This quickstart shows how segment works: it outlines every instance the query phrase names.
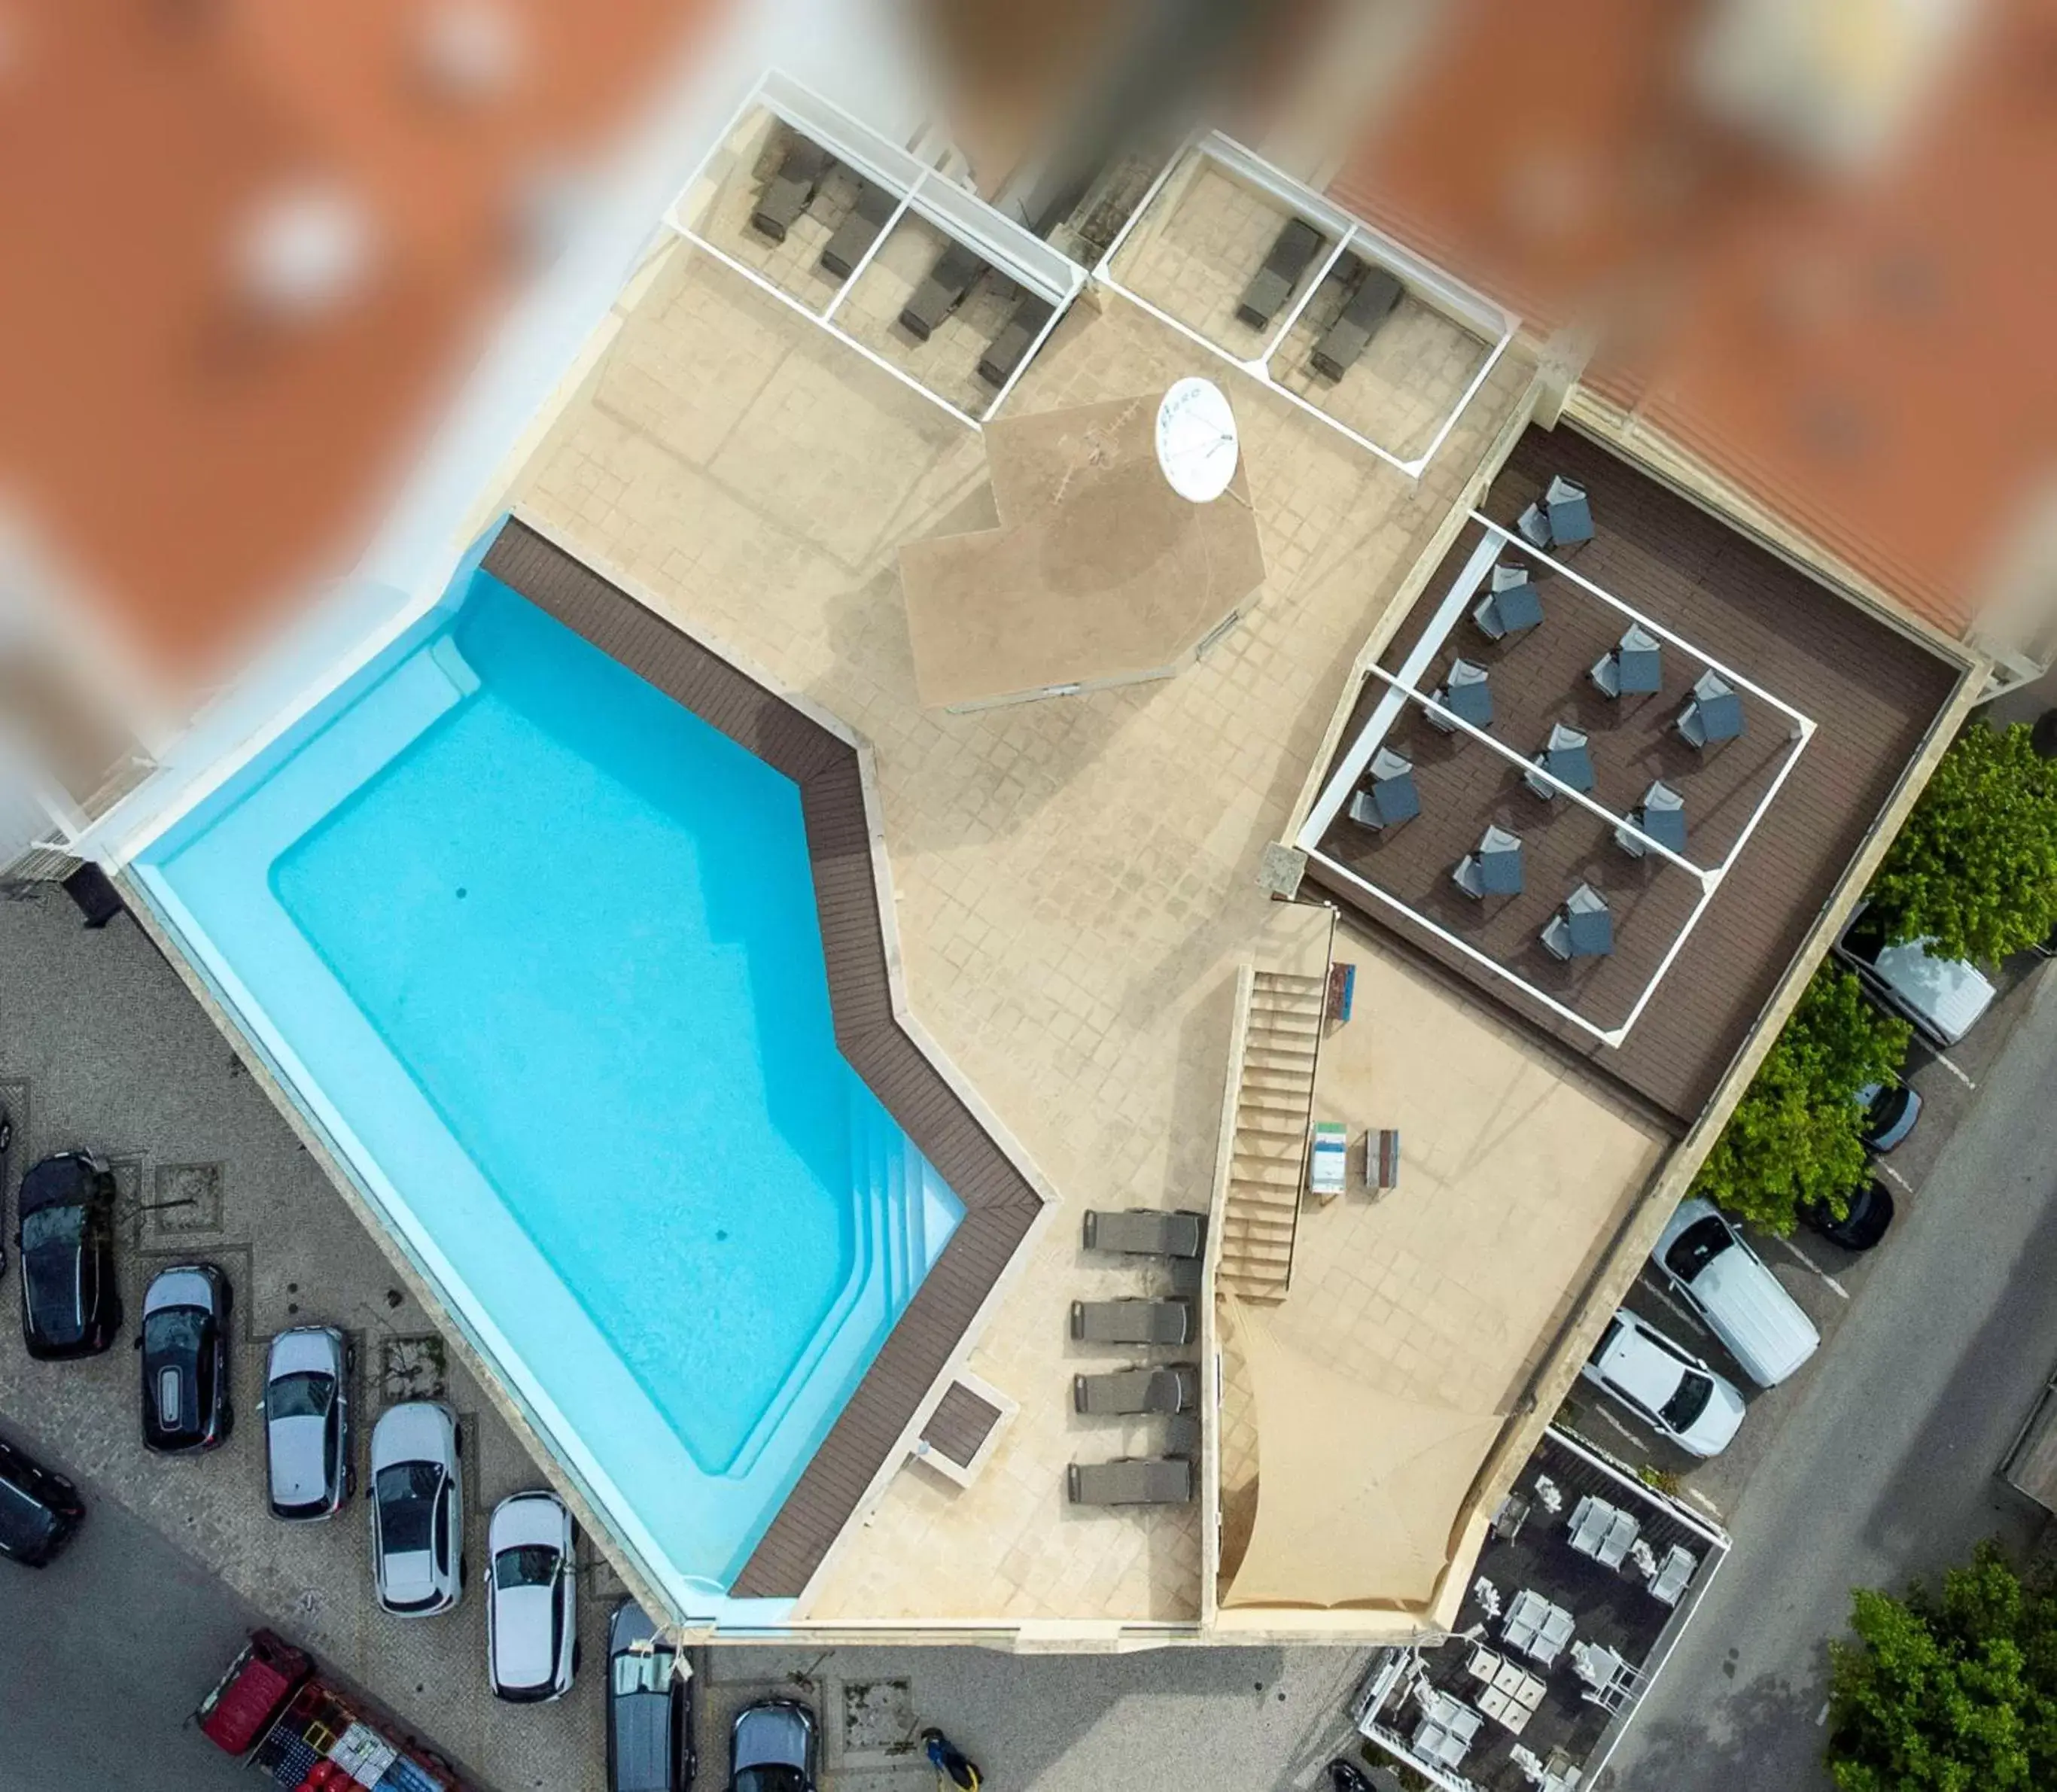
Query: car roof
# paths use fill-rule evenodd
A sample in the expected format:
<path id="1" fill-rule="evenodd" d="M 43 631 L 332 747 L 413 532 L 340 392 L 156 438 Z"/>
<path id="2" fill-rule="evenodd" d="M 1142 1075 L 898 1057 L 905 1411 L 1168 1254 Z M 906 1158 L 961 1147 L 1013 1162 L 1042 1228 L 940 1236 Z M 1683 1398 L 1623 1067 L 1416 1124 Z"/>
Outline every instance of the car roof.
<path id="1" fill-rule="evenodd" d="M 214 1280 L 203 1266 L 188 1265 L 164 1269 L 153 1278 L 146 1290 L 143 1310 L 145 1318 L 161 1311 L 179 1308 L 196 1308 L 212 1312 L 216 1305 Z"/>
<path id="2" fill-rule="evenodd" d="M 48 1206 L 81 1204 L 90 1199 L 99 1176 L 97 1167 L 87 1154 L 71 1152 L 41 1160 L 23 1175 L 17 1195 L 18 1212 L 25 1214 Z"/>
<path id="3" fill-rule="evenodd" d="M 1980 1018 L 1997 994 L 1993 984 L 1970 962 L 1933 956 L 1925 950 L 1926 941 L 1916 941 L 1882 948 L 1873 963 L 1876 973 L 1896 993 L 1934 1023 L 1939 1031 L 1954 1039 L 1960 1037 Z"/>
<path id="4" fill-rule="evenodd" d="M 1621 1322 L 1603 1348 L 1599 1366 L 1605 1378 L 1648 1409 L 1658 1411 L 1673 1397 L 1687 1370 L 1687 1366 L 1652 1338 L 1650 1330 L 1631 1313 L 1624 1312 L 1617 1316 Z"/>
<path id="5" fill-rule="evenodd" d="M 454 1455 L 454 1420 L 447 1408 L 437 1401 L 416 1401 L 394 1405 L 382 1414 L 373 1430 L 371 1465 L 375 1473 L 385 1466 L 419 1460 L 444 1465 Z"/>
<path id="6" fill-rule="evenodd" d="M 562 1551 L 567 1545 L 570 1520 L 568 1510 L 554 1493 L 538 1491 L 517 1494 L 502 1501 L 493 1511 L 489 1526 L 488 1547 L 489 1554 L 496 1556 L 504 1550 L 529 1545 L 544 1545 Z"/>
<path id="7" fill-rule="evenodd" d="M 329 1326 L 293 1327 L 274 1336 L 268 1355 L 268 1380 L 305 1372 L 335 1375 L 340 1370 L 343 1347 L 339 1332 Z"/>

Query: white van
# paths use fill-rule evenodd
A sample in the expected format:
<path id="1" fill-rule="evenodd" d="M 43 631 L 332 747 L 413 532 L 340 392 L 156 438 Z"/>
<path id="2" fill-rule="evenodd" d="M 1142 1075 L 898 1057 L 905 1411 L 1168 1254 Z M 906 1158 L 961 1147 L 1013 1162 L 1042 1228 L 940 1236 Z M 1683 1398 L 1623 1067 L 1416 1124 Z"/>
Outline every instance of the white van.
<path id="1" fill-rule="evenodd" d="M 1813 1323 L 1711 1203 L 1697 1197 L 1682 1203 L 1658 1243 L 1652 1259 L 1676 1290 L 1695 1309 L 1751 1379 L 1766 1388 L 1774 1386 L 1796 1371 L 1817 1348 L 1821 1339 Z"/>
<path id="2" fill-rule="evenodd" d="M 1886 946 L 1882 926 L 1865 921 L 1865 906 L 1861 904 L 1837 942 L 1837 950 L 1879 997 L 1904 1016 L 1927 1037 L 1944 1049 L 1960 1041 L 1996 997 L 1995 985 L 1968 961 L 1938 957 L 1926 951 L 1924 940 Z"/>

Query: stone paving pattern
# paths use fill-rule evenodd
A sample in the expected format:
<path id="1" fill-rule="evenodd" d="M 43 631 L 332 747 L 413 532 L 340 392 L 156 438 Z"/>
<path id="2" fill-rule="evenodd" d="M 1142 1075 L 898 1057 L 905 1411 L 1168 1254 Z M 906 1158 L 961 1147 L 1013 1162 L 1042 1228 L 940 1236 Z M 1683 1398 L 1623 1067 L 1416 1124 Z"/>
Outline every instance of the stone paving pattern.
<path id="1" fill-rule="evenodd" d="M 0 1403 L 9 1435 L 76 1475 L 90 1509 L 113 1501 L 129 1509 L 267 1616 L 269 1621 L 501 1791 L 595 1792 L 603 1782 L 603 1627 L 622 1588 L 596 1549 L 581 1552 L 583 1670 L 571 1695 L 552 1706 L 516 1708 L 495 1701 L 486 1690 L 483 1578 L 486 1516 L 499 1498 L 545 1480 L 479 1389 L 454 1363 L 438 1372 L 442 1342 L 365 1230 L 176 975 L 130 918 L 91 933 L 57 886 L 0 902 L 0 1092 L 18 1128 L 5 1174 L 10 1207 L 22 1171 L 46 1154 L 84 1147 L 108 1157 L 118 1184 L 117 1260 L 126 1318 L 113 1349 L 74 1363 L 30 1361 L 13 1317 L 0 1326 Z M 373 1598 L 365 1489 L 370 1429 L 387 1401 L 380 1374 L 390 1346 L 424 1342 L 394 1358 L 441 1389 L 464 1421 L 468 1590 L 454 1612 L 412 1620 L 380 1612 Z M 145 1283 L 159 1268 L 198 1259 L 220 1263 L 233 1284 L 235 1429 L 226 1445 L 200 1457 L 161 1459 L 141 1446 L 135 1339 Z M 307 1322 L 340 1324 L 356 1342 L 354 1444 L 359 1493 L 335 1519 L 311 1524 L 281 1524 L 266 1509 L 261 1398 L 265 1350 L 277 1330 Z"/>
<path id="2" fill-rule="evenodd" d="M 1169 180 L 1116 257 L 1112 272 L 1124 285 L 1232 355 L 1245 359 L 1259 355 L 1285 316 L 1291 300 L 1259 331 L 1235 315 L 1243 292 L 1291 215 L 1273 198 L 1241 181 L 1217 165 L 1196 157 Z M 1490 347 L 1470 329 L 1411 295 L 1404 298 L 1340 383 L 1314 372 L 1309 354 L 1344 302 L 1342 284 L 1332 277 L 1315 294 L 1272 358 L 1270 371 L 1278 383 L 1402 460 L 1425 453 L 1484 361 Z M 1302 282 L 1318 273 L 1333 240 L 1310 265 Z"/>
<path id="3" fill-rule="evenodd" d="M 1357 964 L 1353 1020 L 1330 1027 L 1318 1056 L 1314 1117 L 1343 1123 L 1350 1132 L 1349 1187 L 1326 1204 L 1302 1202 L 1291 1289 L 1285 1302 L 1262 1310 L 1272 1334 L 1391 1394 L 1471 1412 L 1509 1412 L 1669 1147 L 1667 1135 L 1575 1076 L 1530 1033 L 1476 999 L 1455 996 L 1441 974 L 1347 924 L 1337 930 L 1334 957 Z M 1240 1559 L 1254 1511 L 1258 1414 L 1231 1328 L 1223 1327 L 1225 1389 L 1221 1425 L 1224 1580 Z M 1373 1195 L 1365 1187 L 1362 1134 L 1381 1127 L 1400 1130 L 1403 1163 L 1397 1187 Z"/>
<path id="4" fill-rule="evenodd" d="M 1197 1508 L 1116 1516 L 1070 1513 L 1062 1500 L 1063 1465 L 1163 1445 L 1163 1433 L 1073 1418 L 1070 1375 L 1127 1360 L 1072 1346 L 1064 1331 L 1068 1300 L 1145 1290 L 1148 1275 L 1084 1258 L 1077 1218 L 1085 1207 L 1207 1204 L 1238 961 L 1267 912 L 1254 873 L 1315 756 L 1350 662 L 1527 384 L 1527 367 L 1504 363 L 1419 486 L 1112 295 L 1083 298 L 1009 400 L 1025 412 L 1155 391 L 1192 371 L 1223 379 L 1238 411 L 1270 577 L 1254 609 L 1203 660 L 1172 680 L 959 716 L 919 708 L 893 553 L 902 539 L 990 523 L 979 436 L 683 243 L 624 299 L 624 325 L 587 388 L 558 419 L 514 495 L 529 517 L 671 618 L 842 718 L 872 745 L 911 1011 L 1016 1138 L 1064 1203 L 1028 1251 L 968 1364 L 1023 1407 L 975 1485 L 960 1491 L 916 1466 L 896 1475 L 869 1521 L 826 1566 L 805 1612 L 818 1617 L 1192 1620 L 1199 1607 Z"/>

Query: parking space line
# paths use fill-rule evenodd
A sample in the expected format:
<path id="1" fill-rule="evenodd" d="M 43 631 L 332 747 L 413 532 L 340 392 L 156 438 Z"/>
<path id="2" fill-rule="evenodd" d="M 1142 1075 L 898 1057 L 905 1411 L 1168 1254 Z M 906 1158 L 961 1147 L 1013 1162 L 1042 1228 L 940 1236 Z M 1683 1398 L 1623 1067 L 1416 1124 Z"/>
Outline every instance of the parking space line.
<path id="1" fill-rule="evenodd" d="M 1788 1239 L 1773 1235 L 1780 1246 L 1804 1267 L 1817 1277 L 1839 1297 L 1846 1301 L 1849 1298 L 1848 1293 L 1836 1279 Z"/>
<path id="2" fill-rule="evenodd" d="M 1605 1404 L 1597 1403 L 1590 1409 L 1598 1417 L 1604 1420 L 1623 1437 L 1639 1447 L 1643 1447 L 1646 1441 L 1610 1410 Z"/>
<path id="3" fill-rule="evenodd" d="M 1950 1057 L 1940 1052 L 1933 1052 L 1931 1055 L 1932 1061 L 1940 1064 L 1956 1077 L 1968 1089 L 1976 1090 L 1977 1084 L 1974 1079 L 1957 1065 Z"/>
<path id="4" fill-rule="evenodd" d="M 1711 1335 L 1698 1316 L 1687 1309 L 1654 1278 L 1646 1278 L 1642 1284 L 1675 1314 L 1703 1334 Z"/>
<path id="5" fill-rule="evenodd" d="M 1912 1185 L 1899 1172 L 1889 1164 L 1874 1157 L 1872 1168 L 1877 1172 L 1888 1177 L 1904 1191 L 1912 1195 L 1915 1191 Z"/>

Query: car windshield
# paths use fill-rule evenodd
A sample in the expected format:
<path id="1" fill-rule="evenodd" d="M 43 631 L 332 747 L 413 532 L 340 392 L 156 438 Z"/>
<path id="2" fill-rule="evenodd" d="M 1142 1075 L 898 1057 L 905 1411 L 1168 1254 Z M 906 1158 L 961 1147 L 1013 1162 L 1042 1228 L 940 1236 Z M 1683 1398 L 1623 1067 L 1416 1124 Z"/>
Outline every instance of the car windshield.
<path id="1" fill-rule="evenodd" d="M 202 1348 L 209 1315 L 197 1308 L 180 1307 L 163 1310 L 149 1315 L 144 1325 L 144 1346 L 146 1355 L 176 1354 L 181 1357 L 197 1356 Z"/>
<path id="2" fill-rule="evenodd" d="M 660 1647 L 647 1650 L 625 1649 L 613 1658 L 612 1687 L 617 1697 L 640 1693 L 668 1691 L 672 1679 L 675 1658 L 672 1650 Z"/>
<path id="3" fill-rule="evenodd" d="M 1712 1379 L 1703 1374 L 1690 1370 L 1686 1373 L 1677 1390 L 1660 1411 L 1662 1418 L 1674 1433 L 1687 1432 L 1705 1411 L 1713 1394 Z"/>
<path id="4" fill-rule="evenodd" d="M 25 1252 L 49 1247 L 77 1247 L 83 1239 L 85 1214 L 82 1207 L 61 1206 L 41 1209 L 23 1216 L 21 1224 L 21 1243 Z"/>
<path id="5" fill-rule="evenodd" d="M 503 1589 L 550 1585 L 557 1573 L 560 1558 L 557 1550 L 545 1545 L 521 1546 L 503 1552 L 496 1560 L 494 1566 L 495 1586 Z"/>
<path id="6" fill-rule="evenodd" d="M 1666 1255 L 1667 1267 L 1682 1282 L 1690 1284 L 1712 1260 L 1732 1247 L 1734 1240 L 1726 1223 L 1718 1216 L 1710 1215 L 1692 1225 L 1675 1240 Z"/>
<path id="7" fill-rule="evenodd" d="M 734 1792 L 806 1792 L 807 1782 L 799 1770 L 784 1764 L 746 1767 L 736 1772 L 734 1777 Z"/>
<path id="8" fill-rule="evenodd" d="M 34 1498 L 4 1477 L 0 1477 L 0 1548 L 12 1552 L 33 1552 L 46 1543 L 55 1525 L 55 1516 Z"/>
<path id="9" fill-rule="evenodd" d="M 442 1479 L 441 1469 L 431 1463 L 412 1462 L 389 1466 L 378 1474 L 375 1491 L 379 1509 L 382 1534 L 386 1551 L 393 1554 L 422 1552 L 430 1548 L 435 1499 Z"/>
<path id="10" fill-rule="evenodd" d="M 329 1377 L 318 1373 L 310 1372 L 287 1375 L 273 1382 L 267 1392 L 267 1413 L 271 1420 L 326 1417 L 334 1400 L 335 1384 Z"/>

